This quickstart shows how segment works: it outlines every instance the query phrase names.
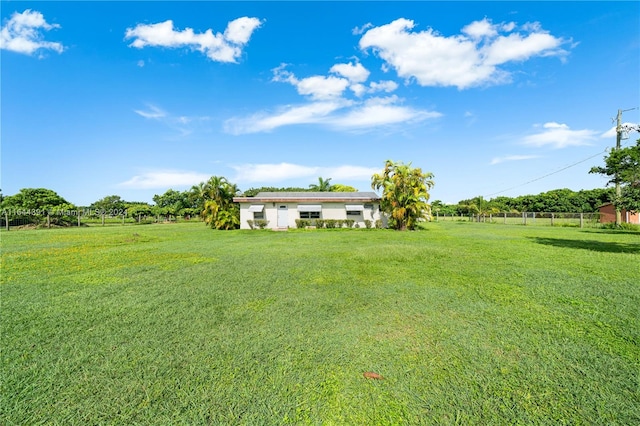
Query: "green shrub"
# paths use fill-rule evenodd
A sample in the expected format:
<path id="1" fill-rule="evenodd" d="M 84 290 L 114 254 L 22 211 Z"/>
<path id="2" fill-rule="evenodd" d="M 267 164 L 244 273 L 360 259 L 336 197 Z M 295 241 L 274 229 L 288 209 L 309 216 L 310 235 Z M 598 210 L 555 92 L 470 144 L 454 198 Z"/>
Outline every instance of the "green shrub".
<path id="1" fill-rule="evenodd" d="M 315 224 L 316 228 L 320 229 L 324 227 L 326 222 L 324 219 L 316 219 Z"/>
<path id="2" fill-rule="evenodd" d="M 336 228 L 341 228 L 345 225 L 346 221 L 347 220 L 337 219 L 336 222 Z"/>
<path id="3" fill-rule="evenodd" d="M 269 222 L 266 220 L 262 219 L 260 220 L 255 220 L 254 222 L 255 226 L 259 227 L 259 229 L 265 229 Z"/>
<path id="4" fill-rule="evenodd" d="M 619 230 L 633 231 L 640 232 L 640 225 L 637 225 L 629 223 L 621 223 L 617 226 L 614 221 L 610 223 L 602 224 L 602 228 L 606 229 Z"/>
<path id="5" fill-rule="evenodd" d="M 337 223 L 338 222 L 334 219 L 328 219 L 324 221 L 326 222 L 325 223 L 326 227 L 327 228 L 331 229 L 336 227 Z"/>
<path id="6" fill-rule="evenodd" d="M 370 229 L 372 226 L 372 221 L 367 219 L 368 220 L 364 220 L 365 227 L 368 229 Z"/>
<path id="7" fill-rule="evenodd" d="M 296 227 L 299 229 L 303 229 L 307 227 L 312 226 L 312 224 L 311 220 L 305 219 L 296 219 Z"/>
<path id="8" fill-rule="evenodd" d="M 248 226 L 249 224 L 250 229 L 254 229 L 254 220 L 247 220 Z"/>
<path id="9" fill-rule="evenodd" d="M 375 228 L 379 229 L 383 228 L 382 220 L 379 219 L 375 221 Z"/>

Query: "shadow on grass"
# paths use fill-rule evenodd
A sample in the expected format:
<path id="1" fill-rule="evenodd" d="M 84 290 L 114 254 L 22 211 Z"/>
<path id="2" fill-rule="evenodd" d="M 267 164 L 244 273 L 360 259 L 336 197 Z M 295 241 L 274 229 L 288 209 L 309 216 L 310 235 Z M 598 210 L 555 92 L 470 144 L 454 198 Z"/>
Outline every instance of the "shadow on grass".
<path id="1" fill-rule="evenodd" d="M 606 242 L 591 240 L 576 240 L 552 238 L 531 237 L 530 239 L 539 244 L 547 245 L 564 248 L 569 248 L 582 249 L 602 252 L 621 253 L 640 253 L 640 244 L 612 242 Z"/>
<path id="2" fill-rule="evenodd" d="M 640 237 L 640 231 L 628 230 L 617 229 L 613 229 L 599 228 L 601 229 L 593 230 L 582 230 L 580 231 L 584 233 L 607 234 L 614 234 L 621 235 L 619 234 L 628 235 L 636 235 Z"/>

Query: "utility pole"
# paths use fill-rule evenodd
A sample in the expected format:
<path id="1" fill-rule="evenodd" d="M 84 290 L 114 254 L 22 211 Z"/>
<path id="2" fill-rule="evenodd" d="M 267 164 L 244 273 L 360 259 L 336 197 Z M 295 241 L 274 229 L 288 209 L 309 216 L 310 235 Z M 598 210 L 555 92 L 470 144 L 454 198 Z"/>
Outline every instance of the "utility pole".
<path id="1" fill-rule="evenodd" d="M 621 225 L 621 209 L 619 205 L 619 201 L 621 197 L 621 190 L 620 186 L 619 177 L 616 172 L 615 181 L 615 194 L 616 198 L 615 209 L 615 222 L 617 228 Z M 619 109 L 617 114 L 616 137 L 616 151 L 620 151 L 621 147 L 622 129 L 621 124 L 622 114 L 622 110 Z"/>

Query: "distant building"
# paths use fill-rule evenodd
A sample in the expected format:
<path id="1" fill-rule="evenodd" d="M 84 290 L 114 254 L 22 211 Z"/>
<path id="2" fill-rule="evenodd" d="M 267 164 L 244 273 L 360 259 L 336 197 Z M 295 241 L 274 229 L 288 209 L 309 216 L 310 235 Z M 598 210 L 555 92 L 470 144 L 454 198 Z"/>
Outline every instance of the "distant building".
<path id="1" fill-rule="evenodd" d="M 611 203 L 609 203 L 604 205 L 599 208 L 600 218 L 600 223 L 610 223 L 615 222 L 616 218 L 615 206 Z M 636 213 L 626 211 L 625 209 L 621 209 L 621 219 L 623 223 L 640 224 L 640 215 L 637 211 Z"/>
<path id="2" fill-rule="evenodd" d="M 373 192 L 260 192 L 254 197 L 236 197 L 232 200 L 240 204 L 240 229 L 251 229 L 247 220 L 268 220 L 267 228 L 276 229 L 296 228 L 296 219 L 334 219 L 341 220 L 352 219 L 361 227 L 365 227 L 365 220 L 370 220 L 374 223 L 378 220 L 383 220 L 380 209 L 380 198 Z"/>

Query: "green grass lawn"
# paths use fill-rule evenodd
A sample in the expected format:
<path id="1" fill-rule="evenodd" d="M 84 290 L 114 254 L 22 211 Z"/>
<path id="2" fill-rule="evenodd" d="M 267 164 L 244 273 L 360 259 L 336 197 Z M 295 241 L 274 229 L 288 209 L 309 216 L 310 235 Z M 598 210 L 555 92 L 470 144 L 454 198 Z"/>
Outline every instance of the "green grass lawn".
<path id="1" fill-rule="evenodd" d="M 442 221 L 428 224 L 424 231 L 403 233 L 385 230 L 211 231 L 201 223 L 2 232 L 1 299 L 2 353 L 0 423 L 7 425 L 42 424 L 333 424 L 337 425 L 444 424 L 515 424 L 628 425 L 640 423 L 640 233 Z M 385 380 L 364 379 L 367 370 L 381 374 Z"/>

